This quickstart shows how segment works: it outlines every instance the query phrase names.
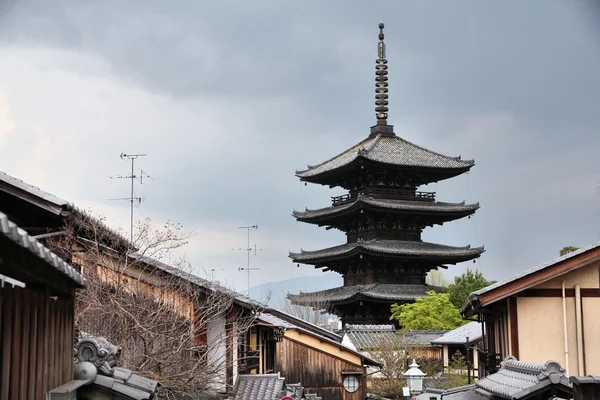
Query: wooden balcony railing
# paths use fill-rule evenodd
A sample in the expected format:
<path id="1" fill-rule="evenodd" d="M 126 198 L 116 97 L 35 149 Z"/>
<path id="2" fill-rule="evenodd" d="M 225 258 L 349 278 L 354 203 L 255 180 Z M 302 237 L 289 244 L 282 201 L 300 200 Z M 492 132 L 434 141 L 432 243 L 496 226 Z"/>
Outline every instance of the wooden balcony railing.
<path id="1" fill-rule="evenodd" d="M 353 201 L 361 194 L 375 198 L 396 199 L 403 200 L 422 201 L 431 202 L 435 201 L 435 192 L 429 192 L 405 190 L 385 189 L 375 189 L 371 188 L 356 192 L 350 193 L 339 196 L 332 196 L 332 205 L 335 206 L 345 204 Z"/>

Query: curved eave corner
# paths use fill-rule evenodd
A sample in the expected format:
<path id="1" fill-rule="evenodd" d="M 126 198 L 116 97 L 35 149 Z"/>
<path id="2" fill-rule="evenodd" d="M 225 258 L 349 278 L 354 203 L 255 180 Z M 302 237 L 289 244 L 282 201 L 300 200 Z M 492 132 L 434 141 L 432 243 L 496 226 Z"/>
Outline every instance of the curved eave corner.
<path id="1" fill-rule="evenodd" d="M 469 318 L 479 313 L 481 309 L 481 304 L 478 295 L 471 294 L 468 299 L 466 303 L 460 310 L 460 316 L 464 319 Z"/>

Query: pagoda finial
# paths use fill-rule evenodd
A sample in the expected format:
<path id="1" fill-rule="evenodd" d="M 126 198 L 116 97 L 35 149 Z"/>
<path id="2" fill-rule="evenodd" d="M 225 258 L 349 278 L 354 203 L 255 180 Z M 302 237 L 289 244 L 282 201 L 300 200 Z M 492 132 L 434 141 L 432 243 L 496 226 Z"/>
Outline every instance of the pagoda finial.
<path id="1" fill-rule="evenodd" d="M 386 55 L 386 50 L 384 40 L 384 34 L 383 32 L 384 24 L 379 22 L 379 29 L 378 58 L 376 61 L 376 94 L 375 98 L 377 123 L 379 125 L 387 125 L 388 107 L 388 69 Z"/>

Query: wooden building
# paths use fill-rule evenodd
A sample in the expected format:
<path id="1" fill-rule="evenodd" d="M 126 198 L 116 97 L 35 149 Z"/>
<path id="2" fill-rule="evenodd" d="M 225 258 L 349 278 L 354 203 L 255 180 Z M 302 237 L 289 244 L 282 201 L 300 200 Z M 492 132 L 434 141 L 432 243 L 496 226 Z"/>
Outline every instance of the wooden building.
<path id="1" fill-rule="evenodd" d="M 428 271 L 479 257 L 484 248 L 456 247 L 422 241 L 421 235 L 424 228 L 469 216 L 479 208 L 479 204 L 437 202 L 435 193 L 419 191 L 419 186 L 451 178 L 469 171 L 474 166 L 474 161 L 443 155 L 416 145 L 396 135 L 393 126 L 388 124 L 388 76 L 383 29 L 380 23 L 379 57 L 376 61 L 376 112 L 377 122 L 366 139 L 328 160 L 295 173 L 302 181 L 346 189 L 348 193 L 341 196 L 333 197 L 331 207 L 293 212 L 294 217 L 299 221 L 340 230 L 346 234 L 347 242 L 341 245 L 316 251 L 303 251 L 289 254 L 294 262 L 312 265 L 325 271 L 335 271 L 344 277 L 343 287 L 316 292 L 288 296 L 294 304 L 322 307 L 325 303 L 329 311 L 341 317 L 343 324 L 389 324 L 390 306 L 395 303 L 406 303 L 425 295 L 427 291 L 440 289 L 426 285 L 425 279 Z"/>
<path id="2" fill-rule="evenodd" d="M 85 281 L 80 273 L 9 220 L 5 214 L 0 213 L 0 400 L 43 400 L 46 392 L 71 380 L 73 375 L 74 311 L 74 302 L 75 290 L 85 287 Z"/>
<path id="3" fill-rule="evenodd" d="M 596 317 L 600 308 L 600 242 L 524 271 L 510 278 L 470 294 L 469 301 L 460 311 L 464 317 L 476 316 L 485 325 L 484 352 L 488 357 L 482 360 L 485 375 L 498 371 L 500 360 L 509 355 L 540 364 L 548 360 L 556 360 L 565 368 L 568 376 L 600 375 L 600 343 L 597 339 L 600 332 L 600 319 Z"/>
<path id="4" fill-rule="evenodd" d="M 286 383 L 301 383 L 307 392 L 315 394 L 323 399 L 340 400 L 363 400 L 367 393 L 367 366 L 380 367 L 378 362 L 342 344 L 342 337 L 334 333 L 282 312 L 275 310 L 263 311 L 258 318 L 258 323 L 265 332 L 272 330 L 279 332 L 273 342 L 272 352 L 268 353 L 271 359 L 263 365 L 272 363 L 274 371 L 281 374 L 286 379 Z M 268 333 L 264 336 L 274 336 Z"/>

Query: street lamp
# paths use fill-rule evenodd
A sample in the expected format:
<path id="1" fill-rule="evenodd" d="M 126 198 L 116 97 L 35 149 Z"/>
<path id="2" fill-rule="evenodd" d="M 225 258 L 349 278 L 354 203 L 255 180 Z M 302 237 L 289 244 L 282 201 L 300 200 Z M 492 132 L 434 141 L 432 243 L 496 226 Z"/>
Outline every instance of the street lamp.
<path id="1" fill-rule="evenodd" d="M 406 377 L 407 383 L 409 388 L 412 393 L 418 393 L 422 392 L 423 377 L 427 375 L 419 369 L 419 365 L 418 365 L 413 357 L 412 363 L 409 365 L 409 369 L 402 374 Z"/>

